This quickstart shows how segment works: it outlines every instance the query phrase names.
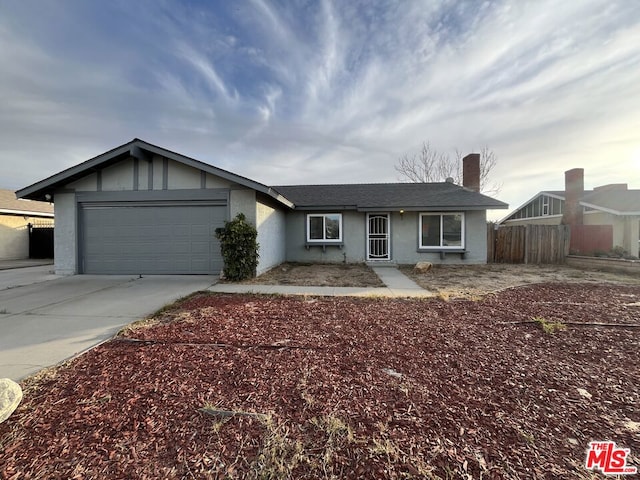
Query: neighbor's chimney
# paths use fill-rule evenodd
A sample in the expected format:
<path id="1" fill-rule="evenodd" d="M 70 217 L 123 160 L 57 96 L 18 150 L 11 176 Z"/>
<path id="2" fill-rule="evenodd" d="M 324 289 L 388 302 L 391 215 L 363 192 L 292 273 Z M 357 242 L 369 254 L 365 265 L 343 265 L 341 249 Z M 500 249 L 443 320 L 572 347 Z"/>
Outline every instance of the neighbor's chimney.
<path id="1" fill-rule="evenodd" d="M 568 225 L 583 225 L 583 208 L 579 204 L 584 192 L 584 169 L 580 168 L 575 168 L 565 172 L 565 202 L 562 223 Z"/>
<path id="2" fill-rule="evenodd" d="M 463 158 L 463 186 L 471 190 L 478 192 L 480 191 L 480 154 L 476 153 L 471 153 Z"/>

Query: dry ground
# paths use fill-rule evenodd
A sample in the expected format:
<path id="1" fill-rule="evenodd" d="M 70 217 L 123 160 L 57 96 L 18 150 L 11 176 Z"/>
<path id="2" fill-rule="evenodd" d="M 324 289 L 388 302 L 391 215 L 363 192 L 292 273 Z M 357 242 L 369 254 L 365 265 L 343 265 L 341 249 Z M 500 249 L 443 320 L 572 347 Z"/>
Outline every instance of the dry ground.
<path id="1" fill-rule="evenodd" d="M 600 283 L 604 282 L 618 284 L 640 285 L 640 277 L 627 274 L 585 270 L 559 265 L 487 264 L 485 265 L 435 265 L 431 271 L 424 273 L 418 273 L 414 271 L 413 266 L 405 265 L 400 267 L 401 271 L 425 289 L 447 298 L 472 298 L 516 286 L 531 284 L 551 282 L 576 283 Z"/>
<path id="2" fill-rule="evenodd" d="M 598 479 L 582 467 L 589 441 L 610 439 L 631 450 L 630 465 L 640 465 L 640 330 L 640 286 L 581 284 L 546 284 L 511 289 L 474 301 L 330 298 L 198 294 L 160 313 L 157 317 L 124 330 L 119 337 L 44 375 L 23 382 L 25 398 L 18 410 L 0 428 L 0 475 L 3 479 L 64 478 L 212 479 L 216 478 L 311 479 L 408 478 L 455 479 Z"/>
<path id="3" fill-rule="evenodd" d="M 413 265 L 401 265 L 400 270 L 425 289 L 431 291 L 444 298 L 472 298 L 516 286 L 546 282 L 583 283 L 599 283 L 603 282 L 640 285 L 640 278 L 631 275 L 582 270 L 561 265 L 534 265 L 488 264 L 486 265 L 435 265 L 431 271 L 423 274 L 414 272 Z M 384 285 L 370 267 L 363 264 L 319 264 L 285 263 L 256 278 L 242 282 L 248 284 L 318 286 L 351 287 L 383 287 Z"/>
<path id="4" fill-rule="evenodd" d="M 321 286 L 350 287 L 384 287 L 384 285 L 370 267 L 363 264 L 310 264 L 289 262 L 280 265 L 263 274 L 256 278 L 243 282 L 251 284 L 278 285 Z"/>

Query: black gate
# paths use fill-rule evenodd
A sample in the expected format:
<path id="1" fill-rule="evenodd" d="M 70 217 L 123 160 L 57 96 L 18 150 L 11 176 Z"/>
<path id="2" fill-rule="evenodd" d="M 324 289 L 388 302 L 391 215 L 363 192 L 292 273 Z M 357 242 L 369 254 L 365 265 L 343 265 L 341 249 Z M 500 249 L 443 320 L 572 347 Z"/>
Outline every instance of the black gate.
<path id="1" fill-rule="evenodd" d="M 29 232 L 29 258 L 36 259 L 50 259 L 54 258 L 54 225 L 50 223 L 44 224 L 28 224 Z"/>

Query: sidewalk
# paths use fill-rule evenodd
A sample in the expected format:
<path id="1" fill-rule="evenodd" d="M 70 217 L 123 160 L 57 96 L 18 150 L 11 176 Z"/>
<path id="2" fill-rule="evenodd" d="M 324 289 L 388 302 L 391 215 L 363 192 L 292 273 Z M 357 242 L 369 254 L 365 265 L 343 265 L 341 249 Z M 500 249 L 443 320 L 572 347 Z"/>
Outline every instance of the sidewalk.
<path id="1" fill-rule="evenodd" d="M 219 293 L 245 293 L 268 294 L 323 296 L 343 296 L 366 297 L 374 296 L 403 298 L 408 297 L 417 298 L 434 297 L 433 293 L 423 289 L 407 277 L 395 267 L 387 266 L 383 267 L 372 267 L 373 271 L 377 274 L 386 286 L 382 287 L 343 287 L 309 286 L 272 285 L 238 284 L 220 283 L 208 288 L 208 291 Z"/>
<path id="2" fill-rule="evenodd" d="M 0 270 L 16 269 L 30 267 L 48 265 L 53 265 L 54 262 L 53 259 L 22 259 L 20 260 L 0 260 Z"/>

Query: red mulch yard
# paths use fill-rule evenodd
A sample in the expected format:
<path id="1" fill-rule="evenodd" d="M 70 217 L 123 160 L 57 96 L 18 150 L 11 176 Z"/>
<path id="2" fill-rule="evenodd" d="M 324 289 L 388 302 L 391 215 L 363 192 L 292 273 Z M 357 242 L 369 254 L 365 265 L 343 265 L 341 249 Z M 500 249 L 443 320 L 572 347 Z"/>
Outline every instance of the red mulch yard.
<path id="1" fill-rule="evenodd" d="M 640 286 L 548 284 L 513 288 L 477 301 L 281 297 L 199 294 L 158 315 L 158 322 L 132 329 L 46 375 L 24 381 L 25 399 L 16 412 L 0 428 L 0 474 L 4 479 L 231 478 L 466 478 L 470 479 L 595 478 L 583 465 L 589 441 L 611 439 L 632 452 L 627 464 L 640 466 L 640 329 L 631 326 L 640 323 Z M 568 324 L 550 334 L 532 317 Z M 613 324 L 609 326 L 575 325 L 570 322 Z M 213 415 L 199 410 L 205 407 L 216 411 Z"/>

